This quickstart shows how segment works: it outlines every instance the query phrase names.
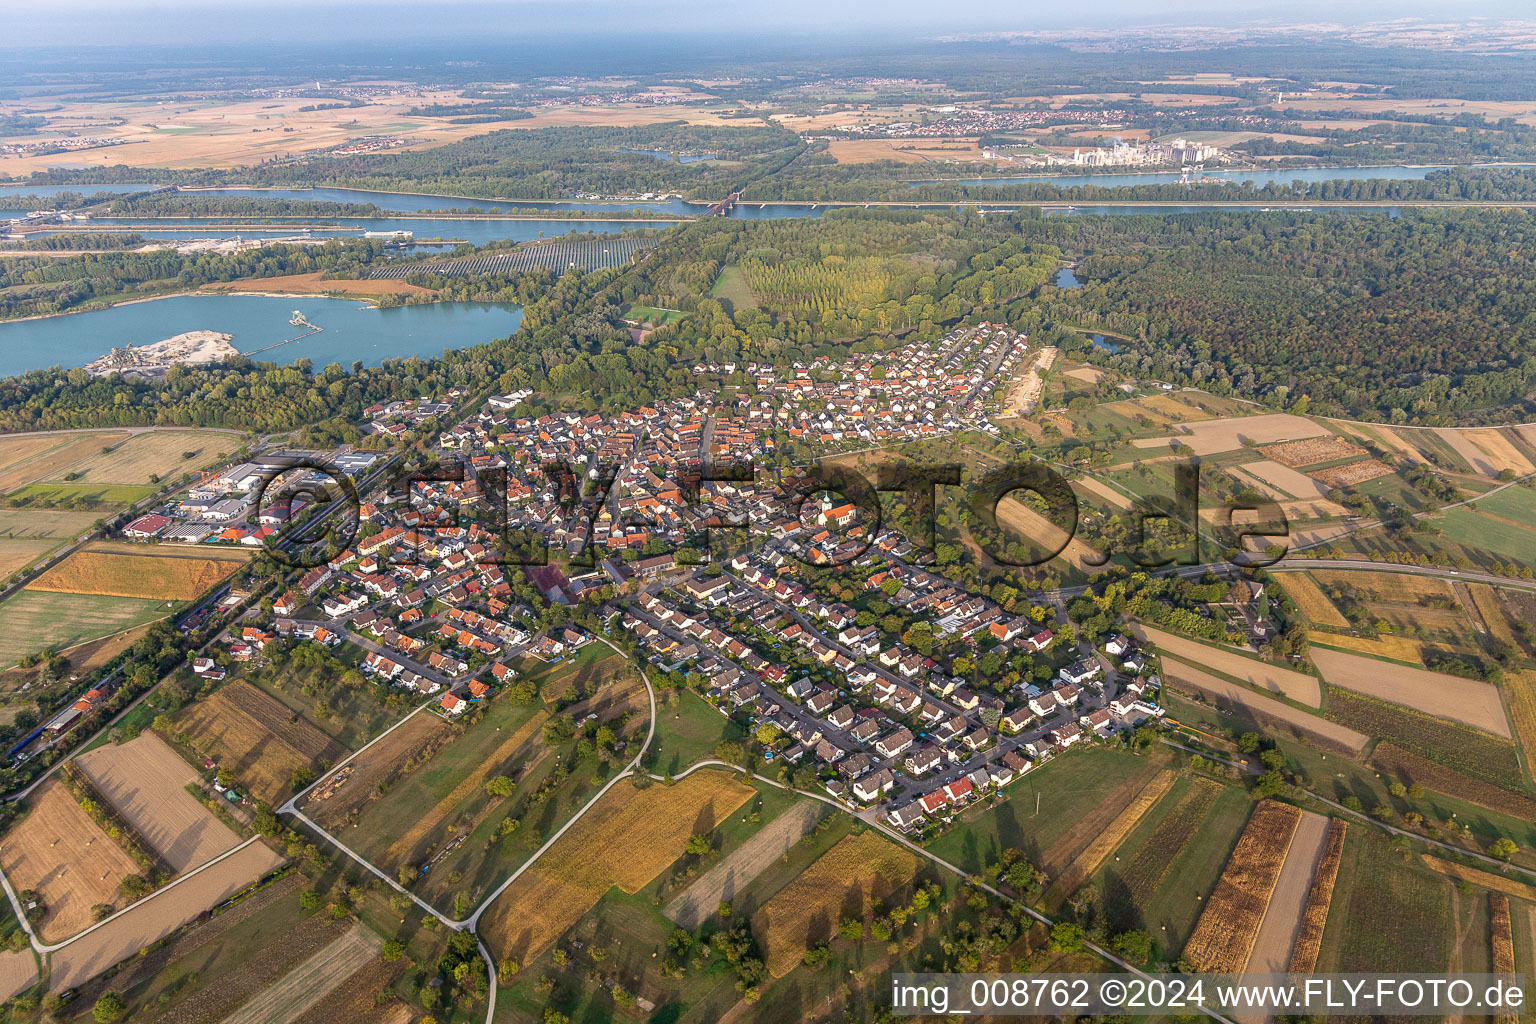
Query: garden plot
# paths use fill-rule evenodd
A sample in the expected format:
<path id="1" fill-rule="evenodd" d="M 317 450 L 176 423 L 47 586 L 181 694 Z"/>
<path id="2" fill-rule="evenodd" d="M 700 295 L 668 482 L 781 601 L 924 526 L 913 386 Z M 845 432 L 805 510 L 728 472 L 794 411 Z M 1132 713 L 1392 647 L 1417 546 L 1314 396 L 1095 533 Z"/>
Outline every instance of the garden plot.
<path id="1" fill-rule="evenodd" d="M 1266 457 L 1286 467 L 1297 468 L 1354 457 L 1367 455 L 1366 450 L 1336 435 L 1327 435 L 1268 446 L 1261 451 Z"/>

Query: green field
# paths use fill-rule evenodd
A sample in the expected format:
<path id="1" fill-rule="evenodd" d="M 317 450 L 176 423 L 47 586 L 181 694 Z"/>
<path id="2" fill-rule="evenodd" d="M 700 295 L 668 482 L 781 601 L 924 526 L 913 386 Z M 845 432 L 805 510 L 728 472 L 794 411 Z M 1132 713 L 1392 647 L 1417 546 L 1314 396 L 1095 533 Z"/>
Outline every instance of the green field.
<path id="1" fill-rule="evenodd" d="M 518 704 L 506 699 L 492 702 L 481 721 L 462 730 L 461 734 L 420 767 L 398 781 L 385 797 L 364 806 L 356 828 L 347 830 L 347 841 L 375 863 L 386 864 L 383 854 L 404 831 L 428 816 L 471 773 L 492 757 L 511 736 L 540 709 L 535 705 Z M 466 800 L 443 817 L 445 822 L 473 812 L 486 802 L 484 787 L 476 787 Z M 399 865 L 387 863 L 391 873 Z"/>
<path id="2" fill-rule="evenodd" d="M 1477 500 L 1475 509 L 1467 507 L 1451 509 L 1435 520 L 1445 537 L 1468 548 L 1484 551 L 1496 556 L 1513 557 L 1524 565 L 1536 561 L 1536 492 L 1524 487 L 1514 486 Z"/>
<path id="3" fill-rule="evenodd" d="M 174 610 L 161 600 L 22 590 L 0 605 L 0 667 L 10 667 L 26 655 L 48 649 L 57 650 L 113 634 L 163 617 Z"/>
<path id="4" fill-rule="evenodd" d="M 712 297 L 728 300 L 736 310 L 755 308 L 760 304 L 758 298 L 749 286 L 744 273 L 738 265 L 725 266 L 710 291 Z"/>
<path id="5" fill-rule="evenodd" d="M 1069 752 L 1032 771 L 1007 789 L 1008 798 L 997 806 L 964 815 L 951 831 L 927 845 L 930 852 L 969 873 L 997 862 L 1004 848 L 1018 848 L 1032 861 L 1038 861 L 1041 853 L 1118 787 L 1147 766 L 1147 759 L 1121 750 L 1095 746 Z"/>
<path id="6" fill-rule="evenodd" d="M 1165 959 L 1173 959 L 1189 938 L 1203 905 L 1199 898 L 1210 895 L 1252 810 L 1253 802 L 1243 789 L 1196 778 L 1181 779 L 1125 841 L 1094 881 L 1113 932 L 1142 928 L 1153 937 Z"/>
<path id="7" fill-rule="evenodd" d="M 714 749 L 723 740 L 740 740 L 746 734 L 742 726 L 720 714 L 694 693 L 685 690 L 679 693 L 675 707 L 670 700 L 658 701 L 656 730 L 648 756 L 651 771 L 658 774 L 675 774 L 691 763 L 712 756 Z"/>
<path id="8" fill-rule="evenodd" d="M 92 506 L 116 506 L 132 504 L 156 493 L 159 489 L 159 485 L 124 485 L 76 482 L 48 482 L 31 484 L 5 496 L 12 501 L 23 500 L 41 505 L 64 506 L 77 502 Z"/>
<path id="9" fill-rule="evenodd" d="M 1406 856 L 1392 849 L 1389 838 L 1371 827 L 1353 825 L 1348 832 L 1317 968 L 1318 972 L 1418 972 L 1446 970 L 1450 965 L 1454 926 L 1458 923 L 1451 900 L 1458 895 L 1451 881 L 1424 868 L 1415 855 Z M 1487 924 L 1465 946 L 1487 947 Z M 1474 897 L 1459 896 L 1464 904 Z"/>
<path id="10" fill-rule="evenodd" d="M 632 306 L 624 313 L 624 317 L 642 323 L 649 322 L 656 328 L 685 319 L 688 314 L 682 311 L 648 306 Z"/>

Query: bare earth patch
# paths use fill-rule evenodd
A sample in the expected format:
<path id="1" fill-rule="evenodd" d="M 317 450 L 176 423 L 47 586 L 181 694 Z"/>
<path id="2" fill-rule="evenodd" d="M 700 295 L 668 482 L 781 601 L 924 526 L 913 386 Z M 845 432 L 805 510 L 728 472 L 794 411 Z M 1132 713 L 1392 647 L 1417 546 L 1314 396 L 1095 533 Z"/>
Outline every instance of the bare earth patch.
<path id="1" fill-rule="evenodd" d="M 264 292 L 303 295 L 321 295 L 336 292 L 352 295 L 378 296 L 391 294 L 412 295 L 437 295 L 434 290 L 394 279 L 359 279 L 355 280 L 323 279 L 321 271 L 312 273 L 248 279 L 231 282 L 214 282 L 202 286 L 203 290 L 226 292 Z"/>
<path id="2" fill-rule="evenodd" d="M 1169 658 L 1163 660 L 1164 675 L 1175 688 L 1202 694 L 1220 706 L 1237 706 L 1259 718 L 1327 742 L 1354 755 L 1358 754 L 1369 740 L 1368 736 L 1323 718 L 1303 712 L 1288 705 Z"/>

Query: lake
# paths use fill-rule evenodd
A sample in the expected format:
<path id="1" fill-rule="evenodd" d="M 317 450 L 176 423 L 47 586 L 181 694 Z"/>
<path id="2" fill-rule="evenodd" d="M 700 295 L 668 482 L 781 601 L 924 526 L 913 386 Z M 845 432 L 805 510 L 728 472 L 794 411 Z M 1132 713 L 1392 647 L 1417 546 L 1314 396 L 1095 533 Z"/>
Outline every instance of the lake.
<path id="1" fill-rule="evenodd" d="M 415 356 L 437 357 L 447 349 L 461 349 L 511 335 L 521 323 L 523 313 L 518 306 L 481 303 L 447 303 L 379 309 L 367 308 L 356 300 L 308 296 L 200 295 L 163 298 L 95 311 L 31 320 L 0 323 L 0 375 L 12 375 L 47 366 L 79 367 L 109 353 L 112 347 L 144 344 L 194 330 L 210 330 L 230 334 L 235 347 L 248 353 L 304 332 L 288 323 L 294 309 L 302 311 L 310 322 L 324 329 L 323 333 L 253 356 L 258 360 L 288 364 L 307 357 L 317 369 L 336 361 L 349 368 L 356 359 L 374 367 L 387 359 Z"/>
<path id="2" fill-rule="evenodd" d="M 1059 288 L 1066 289 L 1076 289 L 1081 287 L 1081 282 L 1076 277 L 1071 267 L 1063 267 L 1058 270 L 1054 281 L 1054 285 Z"/>

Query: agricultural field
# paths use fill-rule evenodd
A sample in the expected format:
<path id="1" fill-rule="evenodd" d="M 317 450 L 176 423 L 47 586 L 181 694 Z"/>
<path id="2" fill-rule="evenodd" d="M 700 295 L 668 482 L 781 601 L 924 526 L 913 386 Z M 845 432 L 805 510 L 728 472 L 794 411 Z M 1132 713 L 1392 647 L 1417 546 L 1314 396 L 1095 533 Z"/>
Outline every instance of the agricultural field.
<path id="1" fill-rule="evenodd" d="M 187 601 L 195 599 L 238 570 L 248 559 L 233 552 L 212 557 L 192 551 L 163 554 L 152 546 L 129 550 L 119 546 L 92 545 L 73 553 L 29 584 L 26 589 L 35 591 L 154 599 L 162 601 Z"/>
<path id="2" fill-rule="evenodd" d="M 1253 416 L 1225 418 L 1185 425 L 1180 434 L 1164 437 L 1135 439 L 1130 442 L 1136 448 L 1168 451 L 1172 450 L 1203 456 L 1236 450 L 1248 442 L 1260 444 L 1323 436 L 1329 433 L 1326 428 L 1305 417 L 1277 413 Z"/>
<path id="3" fill-rule="evenodd" d="M 682 854 L 689 836 L 711 832 L 725 817 L 756 793 L 730 773 L 706 769 L 692 774 L 670 786 L 653 784 L 641 789 L 623 782 L 613 789 L 501 895 L 481 920 L 481 934 L 498 961 L 509 956 L 528 964 L 585 915 L 612 886 L 632 895 L 644 889 Z"/>
<path id="4" fill-rule="evenodd" d="M 1492 556 L 1513 557 L 1523 565 L 1536 563 L 1536 493 L 1524 486 L 1512 486 L 1477 499 L 1474 504 L 1448 510 L 1433 519 L 1444 537 L 1468 549 Z"/>
<path id="5" fill-rule="evenodd" d="M 963 813 L 956 827 L 928 844 L 930 852 L 970 873 L 998 862 L 1005 849 L 1020 849 L 1033 864 L 1041 865 L 1050 850 L 1057 848 L 1051 860 L 1063 866 L 1091 841 L 1098 828 L 1084 826 L 1080 843 L 1072 840 L 1056 845 L 1091 814 L 1108 807 L 1108 816 L 1099 827 L 1111 820 L 1150 780 L 1163 763 L 1124 752 L 1095 746 L 1067 753 L 1034 770 L 1009 786 L 1006 800 L 993 806 Z"/>
<path id="6" fill-rule="evenodd" d="M 1524 793 L 1514 792 L 1443 766 L 1383 739 L 1376 744 L 1367 763 L 1387 777 L 1410 785 L 1416 783 L 1427 789 L 1452 796 L 1511 817 L 1536 823 L 1536 800 Z"/>
<path id="7" fill-rule="evenodd" d="M 300 669 L 289 660 L 250 674 L 246 679 L 264 693 L 285 705 L 292 713 L 348 750 L 356 750 L 401 718 L 420 699 L 391 691 L 381 694 L 381 686 L 365 684 L 353 688 L 342 685 L 318 668 Z M 333 651 L 344 666 L 361 660 L 363 651 L 344 643 Z"/>
<path id="8" fill-rule="evenodd" d="M 1201 970 L 1240 973 L 1248 962 L 1302 815 L 1295 807 L 1266 800 L 1257 806 L 1204 910 L 1183 954 Z"/>
<path id="9" fill-rule="evenodd" d="M 803 800 L 784 811 L 712 867 L 666 905 L 665 914 L 680 926 L 692 931 L 715 913 L 722 902 L 729 902 L 752 883 L 771 863 L 785 856 L 830 810 L 821 802 Z"/>
<path id="10" fill-rule="evenodd" d="M 321 1002 L 335 989 L 377 956 L 382 948 L 383 939 L 359 922 L 269 986 L 252 996 L 237 1010 L 224 1019 L 225 1024 L 264 1024 L 269 1021 L 291 1021 Z"/>
<path id="11" fill-rule="evenodd" d="M 1350 623 L 1306 573 L 1284 573 L 1278 577 L 1282 587 L 1304 616 L 1311 622 L 1318 625 L 1347 628 Z"/>
<path id="12" fill-rule="evenodd" d="M 1363 750 L 1371 737 L 1368 732 L 1349 727 L 1348 722 L 1334 721 L 1311 714 L 1170 658 L 1163 658 L 1163 677 L 1171 687 L 1198 695 L 1224 709 L 1235 707 L 1256 720 L 1290 735 L 1305 735 L 1353 755 Z M 1330 700 L 1330 713 L 1334 702 Z"/>
<path id="13" fill-rule="evenodd" d="M 1244 969 L 1250 973 L 1284 973 L 1288 969 L 1294 948 L 1304 929 L 1313 882 L 1327 849 L 1330 819 L 1316 813 L 1302 811 Z"/>
<path id="14" fill-rule="evenodd" d="M 65 473 L 72 464 L 126 440 L 130 435 L 124 432 L 106 432 L 84 434 L 64 433 L 11 437 L 0 439 L 0 494 L 9 494 L 32 483 Z"/>
<path id="15" fill-rule="evenodd" d="M 1450 880 L 1393 851 L 1389 837 L 1372 828 L 1356 827 L 1348 830 L 1317 964 L 1319 972 L 1421 972 L 1447 969 L 1451 961 L 1454 885 Z"/>
<path id="16" fill-rule="evenodd" d="M 40 894 L 46 910 L 37 930 L 46 942 L 58 942 L 85 929 L 93 923 L 92 907 L 120 902 L 119 882 L 141 872 L 139 866 L 79 807 L 67 787 L 56 779 L 49 779 L 29 798 L 27 815 L 11 828 L 0 848 L 0 867 L 15 891 L 32 890 Z"/>
<path id="17" fill-rule="evenodd" d="M 538 733 L 549 714 L 533 705 L 520 705 L 504 699 L 491 702 L 481 722 L 466 726 L 443 726 L 444 736 L 429 736 L 437 750 L 427 759 L 416 757 L 417 767 L 402 774 L 403 760 L 386 761 L 382 754 L 375 760 L 382 770 L 400 773 L 385 795 L 361 805 L 347 834 L 354 838 L 361 853 L 392 872 L 413 861 L 445 828 L 475 819 L 488 801 L 483 783 L 496 773 L 525 778 L 542 746 Z M 401 747 L 396 758 L 409 757 L 409 752 Z M 371 760 L 360 770 L 373 771 Z"/>
<path id="18" fill-rule="evenodd" d="M 752 929 L 764 951 L 764 961 L 771 975 L 782 978 L 795 968 L 808 947 L 831 937 L 841 919 L 864 916 L 867 900 L 885 898 L 903 888 L 915 877 L 919 863 L 917 857 L 874 832 L 865 832 L 848 836 L 771 899 L 753 916 Z"/>
<path id="19" fill-rule="evenodd" d="M 1342 857 L 1344 843 L 1349 827 L 1345 820 L 1336 818 L 1329 821 L 1321 853 L 1316 865 L 1287 969 L 1289 973 L 1310 974 L 1315 970 Z"/>
<path id="20" fill-rule="evenodd" d="M 1509 896 L 1514 896 L 1529 902 L 1536 902 L 1536 886 L 1502 875 L 1480 869 L 1425 853 L 1420 855 L 1420 859 L 1429 869 L 1447 877 L 1466 882 Z"/>
<path id="21" fill-rule="evenodd" d="M 298 768 L 312 769 L 318 761 L 334 762 L 345 754 L 345 749 L 304 721 L 300 720 L 284 705 L 243 680 L 227 684 L 208 697 L 189 706 L 173 719 L 176 737 L 202 756 L 230 769 L 241 786 L 268 803 L 277 804 L 292 791 L 293 774 Z"/>
<path id="22" fill-rule="evenodd" d="M 1389 665 L 1372 658 L 1318 646 L 1309 653 L 1328 684 L 1408 707 L 1421 713 L 1456 721 L 1507 739 L 1512 735 L 1497 687 L 1489 683 L 1401 665 Z"/>
<path id="23" fill-rule="evenodd" d="M 1523 786 L 1523 777 L 1514 744 L 1484 732 L 1439 719 L 1341 688 L 1330 692 L 1327 715 L 1330 720 L 1367 735 L 1389 740 L 1401 747 L 1451 768 L 1507 788 L 1518 789 Z"/>
<path id="24" fill-rule="evenodd" d="M 335 829 L 356 819 L 366 805 L 380 798 L 402 774 L 408 773 L 418 760 L 451 732 L 451 727 L 439 717 L 429 712 L 417 714 L 348 762 L 345 779 L 338 785 L 321 785 L 308 795 L 303 805 L 304 812 L 324 828 Z"/>
<path id="25" fill-rule="evenodd" d="M 1284 466 L 1293 469 L 1368 455 L 1366 450 L 1336 435 L 1326 435 L 1267 446 L 1260 450 L 1265 457 Z"/>
<path id="26" fill-rule="evenodd" d="M 1518 740 L 1525 758 L 1528 774 L 1536 764 L 1536 673 L 1529 669 L 1505 670 L 1502 682 L 1504 693 L 1508 701 Z"/>
<path id="27" fill-rule="evenodd" d="M 200 779 L 196 772 L 157 735 L 146 731 L 123 745 L 106 744 L 79 756 L 75 761 L 100 794 L 145 841 L 171 870 L 178 873 L 203 863 L 237 845 L 240 839 L 184 788 Z"/>
<path id="28" fill-rule="evenodd" d="M 1134 631 L 1143 638 L 1154 643 L 1160 652 L 1169 654 L 1185 662 L 1203 667 L 1314 708 L 1321 705 L 1321 687 L 1314 676 L 1266 663 L 1231 650 L 1208 645 L 1148 626 L 1138 625 Z"/>
<path id="29" fill-rule="evenodd" d="M 42 557 L 92 528 L 98 517 L 93 512 L 46 509 L 28 510 L 0 509 L 0 579 L 32 564 Z"/>
<path id="30" fill-rule="evenodd" d="M 140 598 L 122 598 L 84 594 L 56 593 L 24 589 L 7 598 L 0 606 L 0 666 L 12 666 L 24 656 L 46 650 L 61 650 L 82 643 L 107 637 L 161 619 L 169 612 L 164 601 Z"/>
<path id="31" fill-rule="evenodd" d="M 29 947 L 18 950 L 6 950 L 0 953 L 0 999 L 6 1000 L 32 986 L 38 979 L 37 957 Z"/>
<path id="32" fill-rule="evenodd" d="M 1177 778 L 1174 770 L 1165 768 L 1158 772 L 1153 778 L 1134 798 L 1051 882 L 1041 901 L 1047 913 L 1056 913 L 1067 899 L 1102 866 L 1146 816 L 1172 789 Z"/>
<path id="33" fill-rule="evenodd" d="M 106 445 L 99 445 L 94 453 L 69 465 L 68 471 L 80 484 L 151 485 L 158 478 L 167 479 L 173 475 L 214 463 L 239 447 L 239 436 L 227 431 L 168 430 L 136 433 L 111 445 L 111 451 L 100 450 Z"/>

